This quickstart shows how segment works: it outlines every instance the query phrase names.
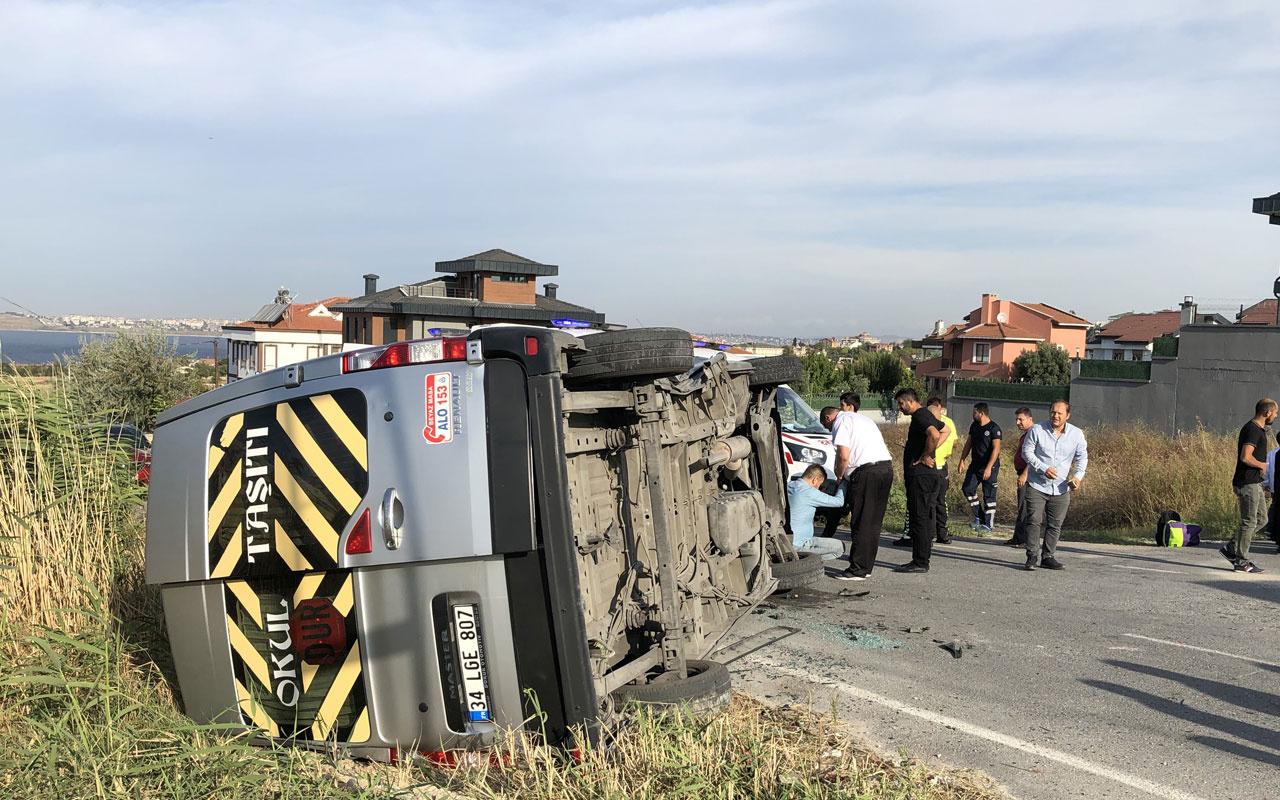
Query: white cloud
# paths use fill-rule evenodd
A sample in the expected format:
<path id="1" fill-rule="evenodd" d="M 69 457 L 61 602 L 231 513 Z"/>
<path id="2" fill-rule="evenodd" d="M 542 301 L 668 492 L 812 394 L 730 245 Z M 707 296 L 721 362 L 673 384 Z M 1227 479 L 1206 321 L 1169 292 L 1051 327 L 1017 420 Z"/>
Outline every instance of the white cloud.
<path id="1" fill-rule="evenodd" d="M 742 328 L 803 335 L 863 328 L 908 334 L 968 310 L 987 287 L 1013 297 L 1038 269 L 1060 278 L 1036 297 L 1094 315 L 1166 305 L 1184 294 L 1247 295 L 1277 244 L 1274 230 L 1246 212 L 1249 197 L 1277 191 L 1274 87 L 1280 74 L 1280 16 L 1261 2 L 1207 3 L 866 3 L 814 2 L 521 4 L 434 3 L 46 3 L 12 0 L 0 6 L 0 102 L 9 125 L 0 132 L 0 167 L 11 186 L 0 198 L 0 259 L 28 265 L 12 290 L 37 296 L 51 277 L 61 282 L 64 310 L 234 314 L 283 282 L 319 296 L 352 290 L 368 269 L 412 281 L 438 260 L 497 245 L 563 264 L 562 297 L 598 306 L 620 321 Z M 76 277 L 88 269 L 152 271 L 176 265 L 189 284 L 113 290 Z"/>

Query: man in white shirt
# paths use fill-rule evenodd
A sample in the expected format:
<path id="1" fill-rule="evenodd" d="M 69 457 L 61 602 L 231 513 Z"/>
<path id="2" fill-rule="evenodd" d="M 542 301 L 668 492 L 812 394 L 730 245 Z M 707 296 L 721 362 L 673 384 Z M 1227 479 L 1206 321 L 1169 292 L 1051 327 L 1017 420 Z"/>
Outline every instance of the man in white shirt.
<path id="1" fill-rule="evenodd" d="M 848 569 L 834 577 L 843 580 L 864 580 L 869 577 L 874 567 L 884 515 L 893 479 L 892 459 L 877 425 L 869 418 L 856 412 L 860 399 L 856 393 L 848 392 L 841 396 L 841 410 L 837 414 L 833 408 L 823 409 L 822 424 L 831 431 L 836 453 L 834 473 L 845 482 L 845 503 L 851 514 L 850 525 L 852 537 Z"/>

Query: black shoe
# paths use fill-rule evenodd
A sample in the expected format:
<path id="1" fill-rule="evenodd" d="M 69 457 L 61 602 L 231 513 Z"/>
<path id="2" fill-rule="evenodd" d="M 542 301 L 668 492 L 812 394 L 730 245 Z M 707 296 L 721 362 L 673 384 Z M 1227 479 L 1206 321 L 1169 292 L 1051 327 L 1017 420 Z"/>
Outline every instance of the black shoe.
<path id="1" fill-rule="evenodd" d="M 946 537 L 944 538 L 937 538 L 935 543 L 942 544 L 950 544 L 954 540 L 950 537 Z"/>
<path id="2" fill-rule="evenodd" d="M 1044 557 L 1041 561 L 1041 566 L 1046 569 L 1055 570 L 1061 570 L 1066 569 L 1064 565 L 1053 557 L 1049 556 L 1050 557 Z"/>
<path id="3" fill-rule="evenodd" d="M 1224 545 L 1218 549 L 1218 552 L 1225 558 L 1233 563 L 1233 566 L 1239 559 L 1239 557 L 1229 545 Z"/>
<path id="4" fill-rule="evenodd" d="M 929 567 L 919 565 L 910 562 L 908 563 L 894 568 L 893 572 L 904 573 L 929 573 Z"/>
<path id="5" fill-rule="evenodd" d="M 862 572 L 847 569 L 839 572 L 832 576 L 834 579 L 845 581 L 861 581 L 869 579 L 869 575 Z"/>
<path id="6" fill-rule="evenodd" d="M 1025 564 L 1023 568 L 1026 571 L 1034 571 L 1037 567 L 1036 561 L 1032 559 L 1028 559 Z"/>
<path id="7" fill-rule="evenodd" d="M 1004 547 L 1005 546 L 1016 548 L 1025 548 L 1026 542 L 1023 540 L 1019 540 L 1012 538 L 1003 543 Z"/>
<path id="8" fill-rule="evenodd" d="M 905 536 L 893 542 L 893 546 L 904 547 L 911 547 L 913 543 L 911 538 Z"/>
<path id="9" fill-rule="evenodd" d="M 1250 561 L 1238 564 L 1234 567 L 1235 571 L 1253 574 L 1261 573 L 1265 571 L 1258 567 Z"/>

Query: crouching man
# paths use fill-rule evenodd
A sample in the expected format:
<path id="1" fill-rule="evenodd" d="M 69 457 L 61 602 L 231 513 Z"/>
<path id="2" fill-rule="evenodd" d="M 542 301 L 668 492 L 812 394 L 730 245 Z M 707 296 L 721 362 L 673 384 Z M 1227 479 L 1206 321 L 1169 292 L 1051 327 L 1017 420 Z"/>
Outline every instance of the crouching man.
<path id="1" fill-rule="evenodd" d="M 815 513 L 818 508 L 843 508 L 845 501 L 844 484 L 837 488 L 834 495 L 826 493 L 820 488 L 827 476 L 823 467 L 815 464 L 808 467 L 801 476 L 788 482 L 787 488 L 793 544 L 797 552 L 809 552 L 819 554 L 823 560 L 831 560 L 845 555 L 843 543 L 839 539 L 814 536 L 814 523 Z"/>

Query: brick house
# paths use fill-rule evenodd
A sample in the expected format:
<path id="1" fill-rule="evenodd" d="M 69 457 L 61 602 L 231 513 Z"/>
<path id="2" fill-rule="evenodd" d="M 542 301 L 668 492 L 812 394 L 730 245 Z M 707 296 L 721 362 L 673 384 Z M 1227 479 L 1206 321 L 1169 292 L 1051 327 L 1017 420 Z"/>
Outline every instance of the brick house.
<path id="1" fill-rule="evenodd" d="M 228 381 L 244 378 L 280 367 L 340 351 L 342 343 L 342 314 L 331 309 L 350 298 L 334 297 L 312 303 L 294 303 L 289 299 L 287 291 L 282 289 L 275 302 L 264 306 L 250 319 L 222 327 L 222 336 L 228 340 Z"/>
<path id="2" fill-rule="evenodd" d="M 1154 338 L 1176 334 L 1182 323 L 1183 312 L 1176 310 L 1164 310 L 1159 312 L 1126 314 L 1107 323 L 1087 343 L 1085 358 L 1089 359 L 1112 360 L 1151 361 Z"/>
<path id="3" fill-rule="evenodd" d="M 945 391 L 950 380 L 962 378 L 985 378 L 1009 381 L 1013 376 L 1013 362 L 1023 351 L 1035 349 L 1041 341 L 1063 347 L 1072 358 L 1083 357 L 1090 322 L 1074 314 L 1043 303 L 1028 303 L 1000 299 L 997 294 L 983 294 L 981 306 L 964 317 L 964 322 L 952 325 L 921 340 L 922 348 L 941 352 L 940 356 L 920 362 L 915 368 L 917 374 L 931 391 Z"/>
<path id="4" fill-rule="evenodd" d="M 334 307 L 344 315 L 342 341 L 346 344 L 374 345 L 429 337 L 440 329 L 467 329 L 480 324 L 511 323 L 552 327 L 605 327 L 605 315 L 585 307 L 559 300 L 555 283 L 545 284 L 543 295 L 537 292 L 536 279 L 558 275 L 558 266 L 542 264 L 497 248 L 454 261 L 436 262 L 436 270 L 444 276 L 382 290 L 377 289 L 378 275 L 365 274 L 365 294 Z"/>

